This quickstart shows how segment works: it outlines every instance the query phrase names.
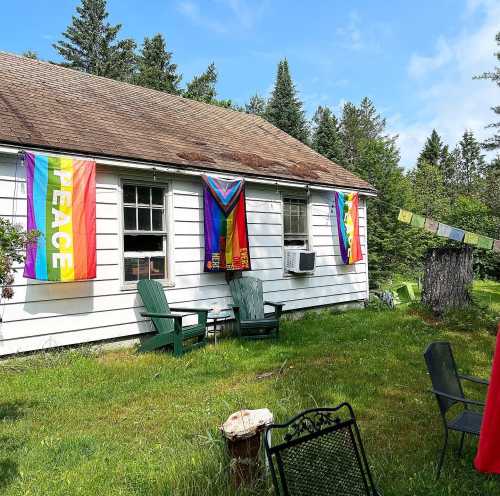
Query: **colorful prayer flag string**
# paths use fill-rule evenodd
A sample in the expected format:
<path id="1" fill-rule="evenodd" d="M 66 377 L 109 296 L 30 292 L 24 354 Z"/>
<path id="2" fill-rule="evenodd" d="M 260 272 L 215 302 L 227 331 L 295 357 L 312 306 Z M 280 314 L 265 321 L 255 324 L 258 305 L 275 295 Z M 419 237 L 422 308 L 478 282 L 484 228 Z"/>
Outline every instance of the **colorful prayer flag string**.
<path id="1" fill-rule="evenodd" d="M 427 218 L 404 209 L 399 209 L 398 220 L 403 223 L 409 224 L 413 227 L 425 229 L 427 232 L 459 242 L 463 242 L 476 247 L 487 250 L 491 250 L 500 253 L 500 240 L 495 240 L 492 238 L 458 228 Z"/>

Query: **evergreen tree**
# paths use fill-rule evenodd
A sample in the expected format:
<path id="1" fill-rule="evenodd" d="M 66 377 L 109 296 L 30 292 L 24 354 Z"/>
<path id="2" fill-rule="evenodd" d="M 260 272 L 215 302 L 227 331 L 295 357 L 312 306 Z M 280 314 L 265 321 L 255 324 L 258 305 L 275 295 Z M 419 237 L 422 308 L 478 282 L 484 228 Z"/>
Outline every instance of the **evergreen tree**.
<path id="1" fill-rule="evenodd" d="M 372 200 L 368 199 L 368 242 L 369 248 L 368 262 L 370 269 L 370 282 L 374 287 L 398 273 L 408 273 L 418 268 L 423 251 L 421 240 L 421 233 L 409 230 L 407 226 L 397 221 L 398 206 L 408 206 L 411 201 L 411 189 L 408 181 L 399 165 L 399 153 L 393 140 L 379 138 L 364 140 L 359 144 L 355 172 L 376 187 L 379 196 Z"/>
<path id="2" fill-rule="evenodd" d="M 184 96 L 188 98 L 209 103 L 216 103 L 216 85 L 218 78 L 217 70 L 214 62 L 210 63 L 205 72 L 198 76 L 196 76 L 188 83 L 184 92 Z M 226 104 L 221 106 L 227 106 Z"/>
<path id="3" fill-rule="evenodd" d="M 480 183 L 486 167 L 484 157 L 481 153 L 481 148 L 479 143 L 475 138 L 472 131 L 465 131 L 459 145 L 460 154 L 457 162 L 456 177 L 456 184 L 460 193 L 471 196 L 478 192 L 481 187 Z"/>
<path id="4" fill-rule="evenodd" d="M 62 65 L 80 70 L 89 73 L 114 79 L 127 80 L 131 78 L 135 63 L 135 43 L 131 38 L 118 41 L 116 39 L 121 28 L 120 24 L 113 26 L 106 22 L 108 15 L 106 8 L 106 0 L 81 0 L 81 4 L 76 8 L 78 16 L 72 16 L 72 22 L 62 35 L 65 39 L 52 45 L 65 60 Z"/>
<path id="5" fill-rule="evenodd" d="M 37 52 L 30 50 L 28 50 L 22 53 L 22 57 L 29 58 L 34 60 L 38 60 L 38 57 Z"/>
<path id="6" fill-rule="evenodd" d="M 444 146 L 442 141 L 439 135 L 434 128 L 429 138 L 427 138 L 426 142 L 423 149 L 420 154 L 417 161 L 417 167 L 424 163 L 439 166 L 443 157 L 443 152 Z"/>
<path id="7" fill-rule="evenodd" d="M 172 52 L 167 51 L 165 38 L 159 33 L 151 38 L 146 37 L 140 54 L 138 57 L 138 71 L 134 79 L 134 83 L 138 85 L 174 94 L 178 94 L 179 90 L 178 86 L 182 77 L 177 74 L 177 65 L 171 62 Z"/>
<path id="8" fill-rule="evenodd" d="M 266 100 L 256 93 L 256 94 L 252 96 L 247 104 L 245 104 L 245 112 L 251 114 L 262 116 L 264 115 L 266 106 Z"/>
<path id="9" fill-rule="evenodd" d="M 308 141 L 308 129 L 303 108 L 302 102 L 298 99 L 296 89 L 291 77 L 288 64 L 287 59 L 279 61 L 277 72 L 275 86 L 267 105 L 265 115 L 267 120 L 280 129 L 297 139 L 305 143 Z"/>
<path id="10" fill-rule="evenodd" d="M 362 144 L 367 140 L 384 140 L 388 138 L 384 135 L 386 122 L 376 110 L 372 101 L 365 97 L 362 101 L 359 107 L 348 101 L 343 107 L 340 126 L 340 130 L 342 141 L 342 150 L 343 165 L 352 170 L 354 169 L 359 158 L 359 151 Z"/>
<path id="11" fill-rule="evenodd" d="M 312 147 L 319 153 L 331 160 L 339 163 L 342 162 L 342 141 L 340 133 L 340 127 L 336 117 L 331 110 L 327 107 L 318 106 L 313 119 L 314 129 L 313 127 Z"/>
<path id="12" fill-rule="evenodd" d="M 493 150 L 500 148 L 500 132 L 496 131 L 494 135 L 483 143 L 483 145 L 486 149 Z M 487 72 L 477 78 L 481 79 L 488 79 L 500 86 L 500 67 L 496 66 L 494 72 Z M 496 122 L 487 126 L 498 130 L 500 130 L 500 122 Z M 495 112 L 493 113 L 500 115 L 500 105 L 498 105 L 491 108 Z M 497 45 L 500 47 L 500 32 L 498 32 L 495 37 Z M 500 63 L 500 50 L 495 53 L 496 58 Z"/>
<path id="13" fill-rule="evenodd" d="M 445 178 L 441 166 L 427 162 L 422 161 L 417 168 L 410 172 L 409 177 L 412 182 L 414 198 L 412 208 L 418 213 L 434 219 L 445 219 L 449 215 L 451 206 L 451 200 Z"/>

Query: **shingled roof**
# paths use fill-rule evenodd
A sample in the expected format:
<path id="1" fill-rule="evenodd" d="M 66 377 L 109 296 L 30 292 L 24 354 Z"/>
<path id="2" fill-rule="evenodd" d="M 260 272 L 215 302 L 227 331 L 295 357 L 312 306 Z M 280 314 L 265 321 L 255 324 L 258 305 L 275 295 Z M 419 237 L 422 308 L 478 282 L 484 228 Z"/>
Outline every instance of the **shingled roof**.
<path id="1" fill-rule="evenodd" d="M 108 79 L 6 53 L 0 52 L 0 143 L 58 151 L 149 162 L 189 169 L 195 169 L 271 178 L 294 180 L 314 184 L 374 191 L 368 183 L 304 145 L 259 117 Z"/>

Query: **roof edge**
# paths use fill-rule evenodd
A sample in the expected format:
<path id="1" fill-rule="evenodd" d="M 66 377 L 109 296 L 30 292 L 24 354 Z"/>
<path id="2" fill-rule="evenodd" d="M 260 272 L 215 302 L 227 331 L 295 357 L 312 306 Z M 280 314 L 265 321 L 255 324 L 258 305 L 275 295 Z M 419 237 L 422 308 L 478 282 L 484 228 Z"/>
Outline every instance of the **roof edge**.
<path id="1" fill-rule="evenodd" d="M 294 184 L 334 190 L 339 189 L 358 192 L 367 196 L 377 196 L 377 190 L 374 188 L 355 188 L 342 184 L 331 184 L 297 179 L 289 180 L 287 178 L 279 176 L 268 176 L 251 173 L 239 174 L 228 170 L 213 168 L 204 168 L 201 166 L 193 164 L 189 164 L 185 166 L 169 162 L 165 162 L 149 160 L 133 157 L 128 157 L 105 154 L 96 154 L 79 150 L 65 149 L 39 145 L 34 146 L 28 143 L 20 143 L 5 141 L 0 141 L 0 152 L 16 154 L 26 149 L 35 151 L 52 152 L 57 154 L 89 157 L 94 159 L 104 165 L 114 165 L 104 163 L 104 161 L 113 161 L 140 165 L 154 169 L 155 166 L 174 169 L 176 173 L 194 175 L 188 173 L 205 173 L 209 174 L 214 173 L 230 175 L 238 177 L 249 177 L 261 182 L 276 183 L 286 183 L 293 187 Z M 119 167 L 118 162 L 115 166 Z"/>

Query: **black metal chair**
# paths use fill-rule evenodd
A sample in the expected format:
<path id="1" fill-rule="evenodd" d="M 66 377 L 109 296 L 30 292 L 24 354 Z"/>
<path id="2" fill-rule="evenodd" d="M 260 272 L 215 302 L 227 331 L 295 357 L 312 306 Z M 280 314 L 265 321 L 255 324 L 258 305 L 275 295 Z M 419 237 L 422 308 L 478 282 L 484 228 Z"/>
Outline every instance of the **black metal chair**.
<path id="1" fill-rule="evenodd" d="M 352 407 L 346 402 L 334 408 L 317 408 L 306 410 L 284 424 L 272 424 L 266 428 L 264 439 L 265 448 L 276 494 L 286 496 L 321 496 L 325 495 L 352 496 L 376 496 L 380 494 L 375 487 L 362 443 Z"/>
<path id="2" fill-rule="evenodd" d="M 459 456 L 462 454 L 465 434 L 479 435 L 483 413 L 469 409 L 469 405 L 484 406 L 484 402 L 468 399 L 464 396 L 461 380 L 466 380 L 480 384 L 488 385 L 489 381 L 475 377 L 458 373 L 450 343 L 446 342 L 434 342 L 427 347 L 424 356 L 433 387 L 431 391 L 435 394 L 443 422 L 445 434 L 444 444 L 437 468 L 437 477 L 439 479 L 447 447 L 449 430 L 461 433 Z M 462 405 L 461 411 L 449 421 L 447 414 L 450 409 L 457 404 Z"/>

